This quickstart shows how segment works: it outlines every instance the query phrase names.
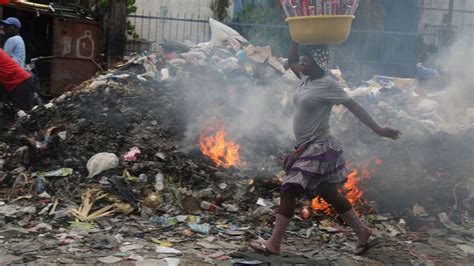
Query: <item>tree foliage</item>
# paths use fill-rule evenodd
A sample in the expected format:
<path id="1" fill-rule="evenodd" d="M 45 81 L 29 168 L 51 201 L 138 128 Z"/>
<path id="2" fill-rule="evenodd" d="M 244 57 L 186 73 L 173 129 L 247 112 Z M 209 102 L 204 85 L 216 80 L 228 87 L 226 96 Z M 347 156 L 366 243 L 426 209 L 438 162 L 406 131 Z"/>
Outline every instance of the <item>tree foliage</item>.
<path id="1" fill-rule="evenodd" d="M 137 39 L 140 37 L 139 36 L 135 29 L 135 26 L 130 23 L 130 21 L 127 21 L 127 34 L 133 38 L 133 39 Z M 98 0 L 98 3 L 99 13 L 102 14 L 108 9 L 111 0 Z M 132 14 L 136 12 L 137 10 L 136 4 L 136 0 L 127 0 L 127 14 Z"/>
<path id="2" fill-rule="evenodd" d="M 136 4 L 136 0 L 127 0 L 127 14 L 131 14 L 136 12 L 137 10 Z M 110 3 L 110 0 L 99 0 L 99 6 L 101 10 L 106 10 Z"/>
<path id="3" fill-rule="evenodd" d="M 213 14 L 213 18 L 219 21 L 225 21 L 229 18 L 229 14 L 228 9 L 230 5 L 230 1 L 228 0 L 212 0 L 210 6 L 210 8 Z"/>
<path id="4" fill-rule="evenodd" d="M 235 28 L 252 43 L 258 45 L 271 45 L 273 53 L 280 56 L 286 55 L 287 48 L 290 40 L 289 30 L 283 27 L 265 26 L 266 25 L 286 25 L 283 12 L 278 1 L 270 0 L 247 0 L 245 3 L 244 9 L 237 14 L 233 20 L 236 24 Z M 239 25 L 239 23 L 245 23 L 256 24 L 256 26 Z"/>

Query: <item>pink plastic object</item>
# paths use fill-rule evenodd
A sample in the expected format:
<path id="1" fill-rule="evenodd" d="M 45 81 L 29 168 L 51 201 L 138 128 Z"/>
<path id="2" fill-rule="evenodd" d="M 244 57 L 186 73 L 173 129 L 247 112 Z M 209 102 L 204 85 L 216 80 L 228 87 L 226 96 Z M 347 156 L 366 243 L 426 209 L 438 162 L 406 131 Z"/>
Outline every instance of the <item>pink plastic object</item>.
<path id="1" fill-rule="evenodd" d="M 134 147 L 132 148 L 131 148 L 129 152 L 128 152 L 123 156 L 123 160 L 128 162 L 132 162 L 136 161 L 138 156 L 141 152 L 139 148 L 138 147 Z"/>

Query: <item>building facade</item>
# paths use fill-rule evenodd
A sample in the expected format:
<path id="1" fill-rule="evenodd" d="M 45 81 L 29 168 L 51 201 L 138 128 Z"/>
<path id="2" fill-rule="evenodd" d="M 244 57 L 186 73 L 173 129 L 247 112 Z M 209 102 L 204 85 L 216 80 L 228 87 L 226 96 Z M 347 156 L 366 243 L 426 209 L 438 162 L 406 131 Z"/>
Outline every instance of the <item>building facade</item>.
<path id="1" fill-rule="evenodd" d="M 135 31 L 139 38 L 152 42 L 151 47 L 152 52 L 160 48 L 158 44 L 166 40 L 177 41 L 190 41 L 196 43 L 205 42 L 209 40 L 210 34 L 208 20 L 213 15 L 210 7 L 212 0 L 136 0 L 137 12 L 130 15 L 128 21 L 135 26 Z M 229 9 L 229 16 L 232 16 L 233 3 Z"/>
<path id="2" fill-rule="evenodd" d="M 424 42 L 435 45 L 442 45 L 445 38 L 474 38 L 474 1 L 470 0 L 420 0 L 421 10 L 421 14 L 419 24 L 419 32 L 424 34 Z M 447 34 L 453 34 L 453 36 L 444 36 Z M 450 9 L 450 2 L 452 2 L 452 5 Z"/>

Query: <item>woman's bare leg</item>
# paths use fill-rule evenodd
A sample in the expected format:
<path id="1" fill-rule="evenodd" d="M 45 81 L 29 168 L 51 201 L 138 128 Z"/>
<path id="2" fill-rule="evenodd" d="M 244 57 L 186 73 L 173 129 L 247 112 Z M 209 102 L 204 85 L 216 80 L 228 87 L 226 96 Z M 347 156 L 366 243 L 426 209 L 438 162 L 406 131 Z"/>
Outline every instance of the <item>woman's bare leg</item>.
<path id="1" fill-rule="evenodd" d="M 295 187 L 291 187 L 286 190 L 281 190 L 281 200 L 278 213 L 276 216 L 275 224 L 272 232 L 272 236 L 267 240 L 261 243 L 255 241 L 251 243 L 251 247 L 258 250 L 278 254 L 280 253 L 280 248 L 283 237 L 285 232 L 292 217 L 293 217 L 295 208 L 297 191 Z"/>
<path id="2" fill-rule="evenodd" d="M 357 247 L 354 251 L 354 253 L 358 253 L 364 248 L 360 246 L 366 245 L 371 233 L 368 227 L 362 223 L 347 198 L 338 191 L 336 184 L 322 183 L 318 188 L 318 192 L 324 200 L 336 209 L 343 219 L 353 230 L 355 232 L 358 239 Z"/>

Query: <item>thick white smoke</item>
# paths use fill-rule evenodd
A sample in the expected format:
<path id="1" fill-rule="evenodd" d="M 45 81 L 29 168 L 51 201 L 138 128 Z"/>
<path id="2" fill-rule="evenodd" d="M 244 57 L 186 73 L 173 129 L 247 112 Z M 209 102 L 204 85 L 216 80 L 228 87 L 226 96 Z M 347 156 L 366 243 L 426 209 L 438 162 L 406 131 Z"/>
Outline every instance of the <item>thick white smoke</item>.
<path id="1" fill-rule="evenodd" d="M 439 55 L 437 55 L 435 59 L 437 64 L 441 68 L 442 78 L 447 79 L 449 84 L 446 90 L 446 94 L 438 99 L 440 102 L 440 107 L 445 113 L 449 122 L 469 123 L 473 123 L 472 119 L 474 115 L 472 109 L 468 109 L 474 107 L 474 47 L 472 44 L 472 39 L 464 38 L 458 40 L 447 50 Z"/>

